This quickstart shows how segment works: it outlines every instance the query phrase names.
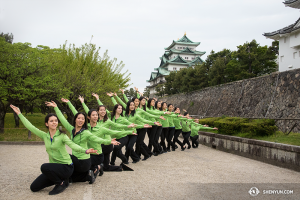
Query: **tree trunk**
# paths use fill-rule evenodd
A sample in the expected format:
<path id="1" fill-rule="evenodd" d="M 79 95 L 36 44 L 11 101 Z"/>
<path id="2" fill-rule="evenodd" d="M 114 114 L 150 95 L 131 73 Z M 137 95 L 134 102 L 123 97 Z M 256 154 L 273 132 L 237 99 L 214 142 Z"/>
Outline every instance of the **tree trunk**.
<path id="1" fill-rule="evenodd" d="M 3 102 L 1 100 L 0 102 L 0 133 L 4 133 L 4 121 L 6 113 L 6 108 Z"/>

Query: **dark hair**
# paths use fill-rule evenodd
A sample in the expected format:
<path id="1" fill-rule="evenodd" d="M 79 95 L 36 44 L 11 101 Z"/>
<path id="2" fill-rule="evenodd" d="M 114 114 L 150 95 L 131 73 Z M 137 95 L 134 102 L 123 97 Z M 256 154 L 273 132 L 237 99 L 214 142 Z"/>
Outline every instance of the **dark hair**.
<path id="1" fill-rule="evenodd" d="M 96 112 L 98 116 L 98 120 L 99 119 L 99 115 L 96 109 L 90 109 L 88 113 L 88 117 L 91 117 L 92 112 Z M 87 118 L 88 122 L 89 124 L 90 122 L 89 118 L 88 120 Z"/>
<path id="2" fill-rule="evenodd" d="M 120 104 L 116 104 L 113 109 L 111 116 L 111 121 L 116 114 L 116 111 L 120 105 L 122 107 L 122 111 L 120 115 L 123 116 L 123 106 Z"/>
<path id="3" fill-rule="evenodd" d="M 74 116 L 73 121 L 73 125 L 75 128 L 75 122 L 78 116 L 81 114 L 84 116 L 85 121 L 82 127 L 82 128 L 87 129 L 88 129 L 87 124 L 87 119 L 86 114 L 82 112 L 79 112 Z"/>
<path id="4" fill-rule="evenodd" d="M 59 121 L 57 115 L 53 113 L 49 113 L 45 118 L 45 123 L 48 123 L 49 122 L 49 118 L 53 116 L 57 118 L 58 122 Z M 62 134 L 60 133 L 66 134 L 66 132 L 61 130 L 59 130 L 60 134 Z M 45 125 L 48 129 L 49 129 L 49 127 Z"/>
<path id="5" fill-rule="evenodd" d="M 106 122 L 108 120 L 107 111 L 106 112 L 105 116 L 104 114 L 103 122 Z M 99 106 L 98 107 L 98 111 L 100 111 L 100 108 L 103 107 L 106 109 L 106 106 L 102 105 L 101 105 Z M 100 117 L 99 118 L 100 120 Z"/>
<path id="6" fill-rule="evenodd" d="M 155 108 L 158 109 L 157 105 L 159 101 L 156 101 L 155 104 Z"/>
<path id="7" fill-rule="evenodd" d="M 155 99 L 151 98 L 148 100 L 147 106 L 150 110 L 151 107 L 151 101 Z"/>
<path id="8" fill-rule="evenodd" d="M 184 116 L 186 116 L 188 113 L 189 112 L 184 112 Z"/>
<path id="9" fill-rule="evenodd" d="M 133 97 L 132 99 L 133 103 L 136 99 L 139 99 L 137 97 Z"/>
<path id="10" fill-rule="evenodd" d="M 131 101 L 128 101 L 127 104 L 127 105 L 125 113 L 126 117 L 129 113 L 130 109 L 130 104 L 135 102 Z M 134 116 L 135 112 L 135 108 L 133 111 L 132 110 L 130 115 Z"/>
<path id="11" fill-rule="evenodd" d="M 163 105 L 166 104 L 167 106 L 167 103 L 166 102 L 162 102 L 161 105 L 160 111 L 161 110 L 162 112 Z"/>
<path id="12" fill-rule="evenodd" d="M 168 110 L 170 106 L 174 104 L 168 104 L 167 106 Z M 173 110 L 174 112 L 174 107 Z"/>
<path id="13" fill-rule="evenodd" d="M 141 96 L 139 99 L 140 103 L 144 98 L 146 101 L 145 97 Z M 146 104 L 142 106 L 144 111 L 146 111 Z"/>

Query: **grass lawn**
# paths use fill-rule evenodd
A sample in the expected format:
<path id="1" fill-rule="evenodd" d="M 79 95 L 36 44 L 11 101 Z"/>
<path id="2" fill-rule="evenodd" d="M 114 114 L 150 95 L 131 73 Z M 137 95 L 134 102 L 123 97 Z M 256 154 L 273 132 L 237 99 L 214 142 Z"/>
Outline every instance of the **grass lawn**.
<path id="1" fill-rule="evenodd" d="M 5 121 L 4 132 L 3 134 L 0 134 L 0 141 L 43 141 L 33 133 L 31 133 L 31 139 L 28 139 L 28 129 L 25 128 L 21 121 L 20 122 L 20 129 L 13 129 L 15 128 L 15 124 L 14 120 L 13 113 L 7 113 L 5 117 Z M 44 120 L 46 115 L 44 115 L 40 113 L 35 113 L 33 114 L 28 114 L 24 116 L 34 125 L 34 126 L 43 131 L 47 132 L 48 130 L 45 126 Z M 59 126 L 63 126 L 60 124 L 59 122 Z M 63 128 L 63 130 L 65 130 L 66 131 L 67 130 Z M 68 131 L 67 134 L 69 135 Z"/>
<path id="2" fill-rule="evenodd" d="M 289 135 L 285 135 L 284 133 L 280 131 L 276 131 L 273 135 L 267 136 L 261 137 L 263 136 L 257 136 L 251 137 L 251 135 L 247 133 L 240 133 L 232 135 L 233 136 L 248 138 L 252 139 L 268 141 L 273 142 L 287 144 L 291 145 L 295 145 L 300 146 L 300 133 L 295 133 L 291 132 Z M 221 134 L 216 130 L 203 130 L 206 132 L 211 132 Z"/>

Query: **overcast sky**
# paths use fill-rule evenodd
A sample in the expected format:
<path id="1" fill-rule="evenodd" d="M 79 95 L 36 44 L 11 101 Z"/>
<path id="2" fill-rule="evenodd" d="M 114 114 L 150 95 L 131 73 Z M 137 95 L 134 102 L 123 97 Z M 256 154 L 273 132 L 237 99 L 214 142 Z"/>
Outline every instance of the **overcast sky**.
<path id="1" fill-rule="evenodd" d="M 265 32 L 272 32 L 295 22 L 300 16 L 299 10 L 283 6 L 283 0 L 195 0 L 191 1 L 163 0 L 158 1 L 154 0 L 108 0 L 104 1 L 100 0 L 71 0 L 0 0 L 0 32 L 13 33 L 15 42 L 30 42 L 34 48 L 38 45 L 45 45 L 53 48 L 57 48 L 66 41 L 73 43 L 78 46 L 89 42 L 93 34 L 92 42 L 101 48 L 102 54 L 106 49 L 111 58 L 116 57 L 118 62 L 123 61 L 127 70 L 131 73 L 131 83 L 142 91 L 149 84 L 145 81 L 150 78 L 151 72 L 160 65 L 159 57 L 164 53 L 164 48 L 170 45 L 172 41 L 182 37 L 186 31 L 188 38 L 195 42 L 202 42 L 196 49 L 207 53 L 203 57 L 204 60 L 211 50 L 219 51 L 225 48 L 235 50 L 237 46 L 255 38 L 261 45 L 271 45 L 272 40 L 261 36 Z"/>

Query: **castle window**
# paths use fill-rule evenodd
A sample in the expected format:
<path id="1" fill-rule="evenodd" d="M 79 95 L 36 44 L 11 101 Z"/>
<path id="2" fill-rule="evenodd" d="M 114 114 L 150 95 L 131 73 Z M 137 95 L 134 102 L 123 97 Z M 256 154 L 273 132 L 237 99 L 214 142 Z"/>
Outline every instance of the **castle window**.
<path id="1" fill-rule="evenodd" d="M 175 67 L 173 67 L 173 71 L 176 71 L 178 69 Z"/>
<path id="2" fill-rule="evenodd" d="M 280 62 L 283 62 L 284 58 L 284 56 L 281 56 L 280 58 Z"/>
<path id="3" fill-rule="evenodd" d="M 188 59 L 188 57 L 185 57 L 185 59 Z"/>
<path id="4" fill-rule="evenodd" d="M 293 59 L 296 59 L 296 56 L 297 52 L 294 52 L 293 55 Z"/>

